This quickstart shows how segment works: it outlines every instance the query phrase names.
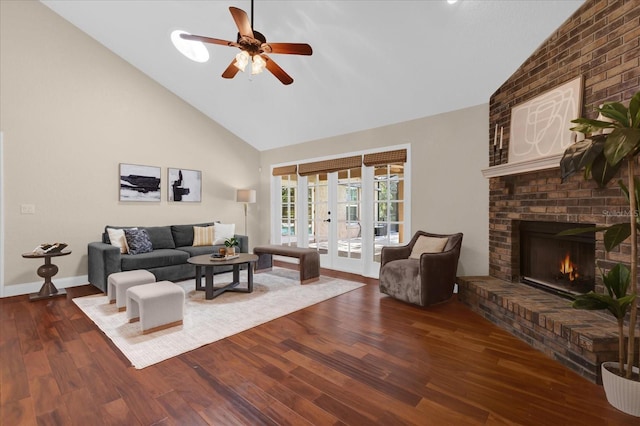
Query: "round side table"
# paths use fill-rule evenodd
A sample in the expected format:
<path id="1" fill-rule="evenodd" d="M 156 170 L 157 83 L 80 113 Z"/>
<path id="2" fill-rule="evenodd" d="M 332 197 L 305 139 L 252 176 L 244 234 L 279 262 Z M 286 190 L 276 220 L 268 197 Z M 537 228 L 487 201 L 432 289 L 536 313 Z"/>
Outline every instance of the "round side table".
<path id="1" fill-rule="evenodd" d="M 44 259 L 45 263 L 37 269 L 38 276 L 44 278 L 44 282 L 38 293 L 30 293 L 29 298 L 31 301 L 66 295 L 66 290 L 62 289 L 58 290 L 50 279 L 57 274 L 59 269 L 56 265 L 52 264 L 51 259 L 53 257 L 63 256 L 71 254 L 70 250 L 60 252 L 36 254 L 38 253 L 23 253 L 22 258 L 39 259 Z"/>

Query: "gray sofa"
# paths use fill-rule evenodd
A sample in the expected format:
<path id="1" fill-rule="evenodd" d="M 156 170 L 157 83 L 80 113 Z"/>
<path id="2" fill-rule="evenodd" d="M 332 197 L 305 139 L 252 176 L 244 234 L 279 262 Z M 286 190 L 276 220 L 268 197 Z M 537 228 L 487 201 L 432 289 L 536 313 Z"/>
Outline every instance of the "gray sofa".
<path id="1" fill-rule="evenodd" d="M 110 244 L 107 228 L 132 228 L 119 226 L 106 226 L 100 242 L 92 242 L 88 244 L 88 278 L 90 283 L 106 293 L 108 277 L 111 273 L 139 269 L 143 269 L 153 273 L 157 281 L 167 280 L 174 281 L 195 277 L 195 266 L 187 263 L 187 259 L 193 256 L 216 253 L 224 245 L 202 246 L 193 246 L 194 235 L 193 226 L 212 226 L 214 222 L 209 223 L 147 227 L 136 227 L 146 230 L 152 243 L 153 251 L 148 253 L 134 254 L 121 254 L 120 249 Z M 235 235 L 239 242 L 236 251 L 248 253 L 248 237 L 243 235 Z M 216 273 L 233 269 L 229 266 L 216 268 Z"/>

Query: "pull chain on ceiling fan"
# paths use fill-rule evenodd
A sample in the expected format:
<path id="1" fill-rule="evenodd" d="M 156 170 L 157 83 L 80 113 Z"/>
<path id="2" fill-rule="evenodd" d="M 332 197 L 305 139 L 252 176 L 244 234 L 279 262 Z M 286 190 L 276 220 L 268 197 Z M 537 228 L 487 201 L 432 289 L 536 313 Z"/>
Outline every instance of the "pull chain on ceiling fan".
<path id="1" fill-rule="evenodd" d="M 186 34 L 181 34 L 180 37 L 187 40 L 191 40 L 214 44 L 236 47 L 241 50 L 221 75 L 225 78 L 232 79 L 239 71 L 243 71 L 251 59 L 252 64 L 252 74 L 258 74 L 266 68 L 285 85 L 291 84 L 294 80 L 274 61 L 266 54 L 279 54 L 312 55 L 312 47 L 305 43 L 268 43 L 264 35 L 253 29 L 253 0 L 251 0 L 251 21 L 243 10 L 233 7 L 228 7 L 238 29 L 236 42 L 202 36 Z"/>

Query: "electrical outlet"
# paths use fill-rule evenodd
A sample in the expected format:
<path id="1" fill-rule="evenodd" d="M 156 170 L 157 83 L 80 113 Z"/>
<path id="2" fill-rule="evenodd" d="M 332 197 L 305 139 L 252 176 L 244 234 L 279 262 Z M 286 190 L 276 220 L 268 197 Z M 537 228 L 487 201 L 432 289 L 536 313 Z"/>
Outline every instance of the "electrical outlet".
<path id="1" fill-rule="evenodd" d="M 31 204 L 21 204 L 21 214 L 35 214 L 35 205 Z"/>

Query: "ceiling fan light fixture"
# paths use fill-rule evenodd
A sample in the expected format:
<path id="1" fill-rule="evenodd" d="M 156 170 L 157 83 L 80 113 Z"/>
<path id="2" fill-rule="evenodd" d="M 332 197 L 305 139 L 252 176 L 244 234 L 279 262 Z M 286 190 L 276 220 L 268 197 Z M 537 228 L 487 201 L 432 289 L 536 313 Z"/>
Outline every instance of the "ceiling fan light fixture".
<path id="1" fill-rule="evenodd" d="M 178 51 L 191 60 L 196 62 L 203 63 L 207 62 L 209 59 L 209 52 L 202 42 L 190 40 L 186 40 L 180 37 L 181 34 L 190 34 L 181 30 L 175 30 L 169 35 L 174 46 Z"/>
<path id="2" fill-rule="evenodd" d="M 236 56 L 236 61 L 234 64 L 238 69 L 244 72 L 245 69 L 249 61 L 249 54 L 245 51 L 240 51 Z"/>
<path id="3" fill-rule="evenodd" d="M 263 72 L 266 66 L 266 61 L 259 55 L 254 55 L 252 61 L 252 75 L 258 74 Z"/>

